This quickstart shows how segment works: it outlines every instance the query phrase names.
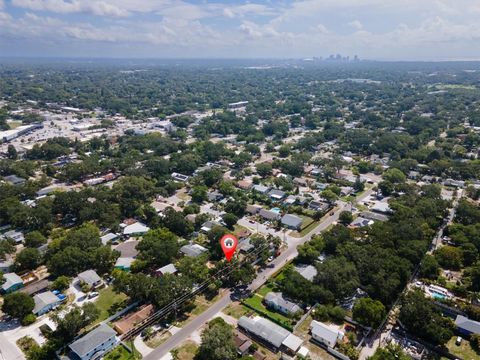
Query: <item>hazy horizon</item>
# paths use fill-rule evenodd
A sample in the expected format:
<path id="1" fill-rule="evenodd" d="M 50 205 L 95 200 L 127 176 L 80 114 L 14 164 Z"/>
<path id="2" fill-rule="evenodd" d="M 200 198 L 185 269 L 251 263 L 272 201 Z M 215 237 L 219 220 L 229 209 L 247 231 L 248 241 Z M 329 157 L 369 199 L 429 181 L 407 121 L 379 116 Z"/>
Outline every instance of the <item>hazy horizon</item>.
<path id="1" fill-rule="evenodd" d="M 477 20 L 480 14 L 480 3 L 470 0 L 426 0 L 422 1 L 408 0 L 254 0 L 250 1 L 232 0 L 45 0 L 0 0 L 0 55 L 11 57 L 69 57 L 130 58 L 253 58 L 285 59 L 312 57 L 326 57 L 333 53 L 381 61 L 423 61 L 480 60 L 480 25 Z"/>

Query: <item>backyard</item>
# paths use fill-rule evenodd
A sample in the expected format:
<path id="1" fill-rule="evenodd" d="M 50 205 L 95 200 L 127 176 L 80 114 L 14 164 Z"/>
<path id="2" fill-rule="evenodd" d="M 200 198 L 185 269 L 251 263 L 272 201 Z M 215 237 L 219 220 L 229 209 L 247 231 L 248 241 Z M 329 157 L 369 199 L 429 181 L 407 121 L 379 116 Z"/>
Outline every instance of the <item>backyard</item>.
<path id="1" fill-rule="evenodd" d="M 141 354 L 133 348 L 133 353 L 128 350 L 124 345 L 120 344 L 120 345 L 116 347 L 113 351 L 109 352 L 104 358 L 104 360 L 138 360 L 142 358 Z M 128 346 L 132 346 L 129 343 Z"/>
<path id="2" fill-rule="evenodd" d="M 115 293 L 110 286 L 99 291 L 99 295 L 97 300 L 95 302 L 96 307 L 100 310 L 100 315 L 96 322 L 99 323 L 123 308 L 128 298 L 125 294 L 121 293 Z"/>
<path id="3" fill-rule="evenodd" d="M 462 341 L 460 345 L 456 345 L 455 342 L 457 338 L 456 336 L 453 336 L 446 345 L 450 353 L 461 358 L 465 360 L 478 359 L 480 358 L 480 353 L 474 350 L 471 346 L 469 341 L 464 339 Z"/>

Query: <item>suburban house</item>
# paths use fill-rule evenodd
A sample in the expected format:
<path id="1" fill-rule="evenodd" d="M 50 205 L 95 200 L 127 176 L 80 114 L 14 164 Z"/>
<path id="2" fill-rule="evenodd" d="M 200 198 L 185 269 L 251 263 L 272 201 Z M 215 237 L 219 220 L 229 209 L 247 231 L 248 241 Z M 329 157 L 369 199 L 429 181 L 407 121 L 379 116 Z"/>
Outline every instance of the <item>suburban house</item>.
<path id="1" fill-rule="evenodd" d="M 319 321 L 313 320 L 310 325 L 310 331 L 313 339 L 318 342 L 332 348 L 336 345 L 337 341 L 343 339 L 344 335 L 341 331 L 333 329 Z"/>
<path id="2" fill-rule="evenodd" d="M 212 191 L 214 192 L 209 192 L 207 195 L 208 200 L 211 202 L 217 202 L 223 199 L 224 197 L 221 193 L 217 191 Z"/>
<path id="3" fill-rule="evenodd" d="M 89 288 L 90 289 L 95 289 L 100 287 L 104 285 L 102 280 L 97 273 L 93 270 L 87 270 L 77 275 L 77 277 L 80 282 L 81 283 L 86 284 Z"/>
<path id="4" fill-rule="evenodd" d="M 248 180 L 241 180 L 237 182 L 237 186 L 242 189 L 244 190 L 248 190 L 250 189 L 252 185 L 252 181 Z"/>
<path id="5" fill-rule="evenodd" d="M 310 281 L 313 281 L 314 277 L 317 275 L 317 271 L 316 267 L 312 265 L 307 265 L 309 266 L 297 266 L 294 268 L 301 276 Z"/>
<path id="6" fill-rule="evenodd" d="M 269 210 L 263 209 L 261 209 L 259 213 L 259 214 L 263 219 L 271 221 L 275 220 L 279 220 L 281 217 L 281 215 L 277 212 Z"/>
<path id="7" fill-rule="evenodd" d="M 13 267 L 15 261 L 14 260 L 13 256 L 6 254 L 4 259 L 0 258 L 0 272 L 5 273 L 6 273 L 10 272 Z"/>
<path id="8" fill-rule="evenodd" d="M 189 177 L 185 175 L 178 173 L 175 172 L 171 174 L 172 179 L 179 182 L 185 182 L 187 181 Z"/>
<path id="9" fill-rule="evenodd" d="M 327 203 L 318 201 L 311 201 L 309 205 L 309 208 L 315 211 L 324 211 L 328 210 L 329 206 Z"/>
<path id="10" fill-rule="evenodd" d="M 260 316 L 250 317 L 243 316 L 239 319 L 238 324 L 239 328 L 247 334 L 255 338 L 274 351 L 278 351 L 280 350 L 293 355 L 299 350 L 303 342 L 303 340 L 294 335 L 282 327 Z"/>
<path id="11" fill-rule="evenodd" d="M 246 208 L 246 212 L 249 214 L 254 215 L 258 214 L 262 208 L 261 206 L 252 204 L 248 204 Z"/>
<path id="12" fill-rule="evenodd" d="M 150 228 L 144 224 L 140 222 L 134 222 L 134 223 L 127 225 L 123 227 L 123 235 L 126 237 L 136 236 L 140 236 L 146 233 L 150 230 Z M 125 225 L 124 223 L 120 226 Z"/>
<path id="13" fill-rule="evenodd" d="M 52 291 L 48 291 L 35 295 L 33 298 L 35 305 L 33 312 L 36 316 L 40 316 L 45 314 L 59 306 L 62 302 L 66 300 L 66 296 L 59 294 L 62 296 L 56 295 Z"/>
<path id="14" fill-rule="evenodd" d="M 270 188 L 266 186 L 259 184 L 253 186 L 253 190 L 259 193 L 263 194 L 267 194 L 269 192 Z"/>
<path id="15" fill-rule="evenodd" d="M 296 230 L 300 230 L 303 222 L 303 219 L 295 215 L 289 214 L 287 214 L 282 217 L 281 222 L 283 225 L 290 229 Z"/>
<path id="16" fill-rule="evenodd" d="M 252 345 L 253 344 L 251 340 L 243 334 L 237 331 L 236 331 L 234 335 L 234 339 L 235 345 L 237 349 L 237 353 L 241 356 L 248 354 L 249 350 Z"/>
<path id="17" fill-rule="evenodd" d="M 198 244 L 189 244 L 181 247 L 180 250 L 185 256 L 193 257 L 197 257 L 201 255 L 206 252 L 208 252 L 206 248 Z"/>
<path id="18" fill-rule="evenodd" d="M 109 232 L 101 237 L 101 240 L 103 245 L 107 245 L 109 243 L 107 242 L 112 242 L 117 240 L 119 239 L 119 235 L 114 233 Z"/>
<path id="19" fill-rule="evenodd" d="M 120 269 L 125 271 L 129 271 L 132 264 L 135 260 L 139 252 L 136 248 L 139 242 L 140 241 L 134 240 L 129 240 L 121 243 L 113 249 L 121 253 L 115 264 L 115 268 Z"/>
<path id="20" fill-rule="evenodd" d="M 215 226 L 221 226 L 221 224 L 215 221 L 206 221 L 206 222 L 202 224 L 200 231 L 207 233 L 211 231 Z"/>
<path id="21" fill-rule="evenodd" d="M 24 233 L 16 230 L 11 230 L 7 232 L 6 231 L 3 235 L 3 238 L 11 240 L 18 244 L 23 242 L 24 240 Z"/>
<path id="22" fill-rule="evenodd" d="M 4 282 L 1 286 L 1 292 L 5 294 L 11 293 L 23 287 L 24 285 L 22 278 L 15 273 L 6 273 L 8 274 L 4 274 Z"/>
<path id="23" fill-rule="evenodd" d="M 279 201 L 283 199 L 286 195 L 287 194 L 283 191 L 277 189 L 273 189 L 269 192 L 269 196 L 272 200 L 277 201 Z"/>
<path id="24" fill-rule="evenodd" d="M 174 265 L 175 264 L 168 264 L 156 270 L 155 273 L 156 276 L 162 276 L 166 274 L 176 274 L 178 270 L 176 268 Z"/>
<path id="25" fill-rule="evenodd" d="M 373 224 L 375 222 L 372 220 L 366 219 L 362 217 L 357 217 L 350 225 L 350 227 L 357 228 L 369 226 Z"/>
<path id="26" fill-rule="evenodd" d="M 23 185 L 26 181 L 26 179 L 19 177 L 16 175 L 11 175 L 3 177 L 4 181 L 11 185 L 17 186 L 18 185 Z"/>
<path id="27" fill-rule="evenodd" d="M 118 334 L 106 324 L 102 324 L 81 338 L 70 344 L 69 347 L 71 351 L 71 358 L 77 360 L 93 360 L 100 359 L 105 354 L 116 346 L 119 341 L 116 336 Z"/>
<path id="28" fill-rule="evenodd" d="M 374 212 L 382 214 L 391 214 L 392 212 L 392 211 L 387 202 L 375 202 L 375 203 L 371 209 Z"/>
<path id="29" fill-rule="evenodd" d="M 473 334 L 480 334 L 480 322 L 472 320 L 468 318 L 458 314 L 455 320 L 455 324 L 457 327 L 459 332 L 465 336 L 469 336 Z"/>
<path id="30" fill-rule="evenodd" d="M 286 315 L 294 314 L 303 310 L 295 303 L 287 300 L 286 300 L 281 293 L 269 292 L 264 298 L 264 302 L 267 307 L 274 309 L 274 310 Z"/>
<path id="31" fill-rule="evenodd" d="M 239 243 L 238 247 L 240 252 L 245 254 L 249 252 L 254 249 L 254 247 L 250 240 L 250 238 L 247 238 Z"/>

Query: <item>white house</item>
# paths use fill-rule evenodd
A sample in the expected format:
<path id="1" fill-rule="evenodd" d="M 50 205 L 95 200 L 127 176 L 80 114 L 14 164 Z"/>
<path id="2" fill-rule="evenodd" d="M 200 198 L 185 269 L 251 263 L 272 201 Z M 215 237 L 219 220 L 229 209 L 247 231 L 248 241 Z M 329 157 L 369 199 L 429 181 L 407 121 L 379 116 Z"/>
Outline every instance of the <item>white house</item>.
<path id="1" fill-rule="evenodd" d="M 338 340 L 342 340 L 344 336 L 343 332 L 334 329 L 320 322 L 313 320 L 310 325 L 310 329 L 312 337 L 314 340 L 327 346 L 333 348 L 336 344 Z"/>

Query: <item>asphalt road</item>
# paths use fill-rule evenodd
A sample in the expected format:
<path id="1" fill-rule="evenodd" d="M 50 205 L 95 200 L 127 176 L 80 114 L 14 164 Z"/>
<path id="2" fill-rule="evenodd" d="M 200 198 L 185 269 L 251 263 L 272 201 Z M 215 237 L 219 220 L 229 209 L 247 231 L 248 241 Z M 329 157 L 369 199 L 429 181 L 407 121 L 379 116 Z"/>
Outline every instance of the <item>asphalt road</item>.
<path id="1" fill-rule="evenodd" d="M 293 259 L 298 255 L 297 246 L 303 244 L 307 241 L 315 234 L 322 232 L 338 220 L 339 215 L 341 211 L 348 207 L 348 204 L 341 202 L 334 208 L 334 215 L 331 216 L 327 214 L 317 227 L 308 234 L 300 238 L 296 238 L 289 236 L 287 238 L 288 249 L 284 251 L 264 270 L 258 274 L 256 278 L 248 287 L 249 291 L 254 291 L 263 285 L 273 274 L 279 270 L 289 261 Z M 169 339 L 154 350 L 148 355 L 144 357 L 144 360 L 160 360 L 164 356 L 187 340 L 194 332 L 202 327 L 218 313 L 235 300 L 232 296 L 232 292 L 227 290 L 219 300 L 202 313 L 195 318 Z M 373 193 L 373 190 L 368 190 L 357 199 L 357 202 L 364 199 Z"/>

